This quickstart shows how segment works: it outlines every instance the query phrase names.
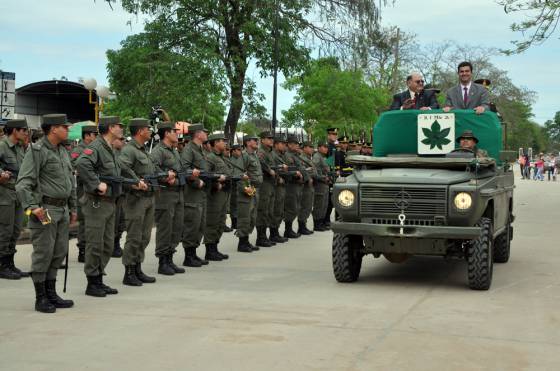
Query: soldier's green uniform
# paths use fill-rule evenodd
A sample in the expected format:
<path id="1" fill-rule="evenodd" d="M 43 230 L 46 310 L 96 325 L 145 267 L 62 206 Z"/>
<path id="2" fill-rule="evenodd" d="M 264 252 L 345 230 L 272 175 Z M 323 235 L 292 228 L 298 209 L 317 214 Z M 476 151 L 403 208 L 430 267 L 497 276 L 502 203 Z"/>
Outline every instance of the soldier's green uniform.
<path id="1" fill-rule="evenodd" d="M 21 202 L 24 210 L 34 210 L 38 208 L 44 208 L 46 216 L 45 221 L 50 217 L 50 223 L 44 225 L 35 215 L 30 215 L 28 224 L 31 234 L 33 249 L 31 257 L 31 270 L 36 292 L 35 310 L 52 313 L 58 308 L 65 308 L 73 306 L 73 302 L 61 299 L 56 293 L 56 283 L 57 271 L 68 251 L 69 223 L 69 215 L 76 212 L 75 182 L 69 156 L 62 144 L 55 145 L 51 143 L 47 135 L 37 143 L 31 145 L 31 149 L 26 152 L 19 174 L 16 186 L 16 191 Z M 65 114 L 51 114 L 42 116 L 42 127 L 51 127 L 61 125 L 69 125 Z"/>
<path id="2" fill-rule="evenodd" d="M 330 168 L 326 160 L 326 156 L 317 151 L 313 156 L 313 162 L 317 171 L 317 180 L 314 184 L 315 189 L 313 210 L 314 230 L 317 231 L 324 231 L 326 230 L 323 225 L 326 211 L 328 206 L 329 188 L 329 176 Z M 323 145 L 325 144 L 319 144 L 319 147 Z"/>
<path id="3" fill-rule="evenodd" d="M 23 210 L 20 202 L 17 197 L 15 187 L 17 176 L 25 154 L 24 149 L 20 143 L 13 143 L 9 136 L 5 135 L 0 141 L 0 173 L 5 172 L 11 172 L 10 178 L 0 184 L 0 278 L 13 279 L 18 279 L 29 276 L 15 267 L 14 260 L 14 256 L 16 252 L 16 244 L 21 232 L 23 223 Z M 6 128 L 10 128 L 14 130 L 27 129 L 27 122 L 24 120 L 11 120 L 6 123 Z"/>
<path id="4" fill-rule="evenodd" d="M 206 225 L 204 231 L 204 243 L 206 246 L 206 260 L 220 261 L 229 257 L 219 252 L 217 247 L 225 228 L 226 215 L 228 195 L 226 187 L 230 187 L 230 182 L 226 183 L 214 182 L 210 187 L 209 194 L 207 200 L 207 210 Z M 230 168 L 227 164 L 223 154 L 213 149 L 207 158 L 208 162 L 208 171 L 212 173 L 221 174 L 230 178 L 232 174 Z M 210 142 L 227 139 L 221 134 L 215 134 L 208 137 Z"/>
<path id="5" fill-rule="evenodd" d="M 84 216 L 81 204 L 78 202 L 77 208 L 78 218 L 78 223 L 77 246 L 79 251 L 78 258 L 78 262 L 85 262 L 85 252 L 86 240 Z M 79 157 L 87 146 L 88 146 L 83 139 L 72 150 L 70 154 L 72 166 L 76 171 L 76 164 Z M 76 194 L 78 201 L 84 194 L 83 185 L 80 177 L 76 173 Z M 82 133 L 97 133 L 97 126 L 93 125 L 84 125 L 82 128 Z"/>
<path id="6" fill-rule="evenodd" d="M 270 247 L 276 243 L 267 238 L 267 228 L 273 228 L 272 223 L 274 209 L 270 206 L 274 204 L 276 182 L 276 175 L 274 169 L 274 160 L 272 151 L 272 147 L 267 147 L 261 143 L 257 155 L 261 165 L 263 176 L 263 182 L 258 191 L 258 206 L 256 223 L 257 233 L 257 237 L 256 246 Z M 268 131 L 264 131 L 259 134 L 260 140 L 267 139 L 272 139 L 273 135 Z"/>
<path id="7" fill-rule="evenodd" d="M 301 203 L 298 215 L 298 233 L 304 235 L 309 235 L 314 233 L 307 228 L 306 223 L 307 220 L 311 214 L 313 206 L 314 196 L 314 184 L 317 180 L 318 177 L 316 169 L 311 156 L 309 156 L 303 152 L 298 156 L 305 171 L 302 172 L 304 180 L 301 199 Z M 308 142 L 304 142 L 302 147 L 312 147 L 312 144 Z"/>
<path id="8" fill-rule="evenodd" d="M 185 251 L 185 259 L 183 265 L 194 267 L 199 267 L 204 264 L 207 264 L 207 261 L 199 258 L 196 254 L 196 249 L 200 245 L 206 223 L 207 185 L 202 188 L 198 188 L 202 180 L 197 179 L 184 188 L 184 226 L 182 240 L 183 247 Z M 197 169 L 203 171 L 208 171 L 208 166 L 206 152 L 202 145 L 196 144 L 192 139 L 185 147 L 181 153 L 181 165 L 184 171 Z M 196 131 L 204 130 L 203 125 L 197 124 L 189 127 L 193 137 Z"/>
<path id="9" fill-rule="evenodd" d="M 101 297 L 111 294 L 117 294 L 117 290 L 111 288 L 103 283 L 103 274 L 112 254 L 114 246 L 114 236 L 116 209 L 116 200 L 122 194 L 118 187 L 112 188 L 110 182 L 105 182 L 108 187 L 104 195 L 98 194 L 98 187 L 101 183 L 100 176 L 118 177 L 121 173 L 119 164 L 112 148 L 112 143 L 108 143 L 105 137 L 99 136 L 88 147 L 83 149 L 76 162 L 76 167 L 78 174 L 78 178 L 82 187 L 82 194 L 77 202 L 82 206 L 85 222 L 85 258 L 84 271 L 88 281 L 86 295 Z M 99 125 L 103 132 L 111 125 L 121 125 L 119 117 L 113 116 L 100 118 Z"/>
<path id="10" fill-rule="evenodd" d="M 146 191 L 130 189 L 127 193 L 123 207 L 127 232 L 122 261 L 125 268 L 125 273 L 123 284 L 135 286 L 139 286 L 143 283 L 150 283 L 155 282 L 155 278 L 147 276 L 141 271 L 141 264 L 144 260 L 146 247 L 149 243 L 154 222 L 155 200 L 155 190 L 151 187 Z M 144 145 L 133 138 L 122 150 L 119 158 L 122 174 L 128 178 L 132 178 L 139 181 L 145 176 L 155 174 L 155 167 L 151 161 Z M 129 127 L 150 127 L 149 120 L 139 118 L 130 120 Z"/>
<path id="11" fill-rule="evenodd" d="M 239 182 L 237 191 L 238 219 L 238 227 L 236 234 L 239 238 L 238 251 L 245 252 L 250 252 L 254 250 L 258 250 L 258 248 L 249 243 L 248 239 L 256 224 L 256 220 L 258 204 L 258 188 L 262 185 L 263 179 L 262 171 L 259 159 L 255 151 L 249 151 L 245 149 L 242 155 L 244 172 L 249 178 L 248 180 Z M 254 187 L 257 191 L 251 196 L 245 192 L 246 187 Z M 258 140 L 258 138 L 253 136 L 244 136 L 243 142 L 245 143 L 250 140 Z"/>
<path id="12" fill-rule="evenodd" d="M 123 206 L 125 201 L 126 195 L 124 192 L 122 195 L 118 197 L 116 201 L 115 224 L 115 232 L 114 247 L 112 257 L 117 258 L 121 258 L 123 253 L 120 242 L 123 233 L 126 229 L 126 224 L 124 214 Z M 119 160 L 121 152 L 121 149 L 112 148 L 117 160 L 120 164 Z M 124 142 L 124 136 L 123 139 Z"/>
<path id="13" fill-rule="evenodd" d="M 173 255 L 176 247 L 181 240 L 183 228 L 184 210 L 184 205 L 183 186 L 180 186 L 177 179 L 174 185 L 168 185 L 157 193 L 155 203 L 156 244 L 155 254 L 159 259 L 158 273 L 166 275 L 172 275 L 186 272 L 183 268 L 176 267 L 172 260 Z M 157 172 L 167 172 L 171 170 L 177 173 L 181 172 L 181 165 L 180 156 L 177 150 L 171 146 L 166 145 L 162 140 L 152 151 L 150 157 L 155 166 Z M 174 130 L 174 125 L 171 123 L 163 123 L 158 125 L 158 130 L 165 129 Z"/>
<path id="14" fill-rule="evenodd" d="M 278 243 L 283 243 L 289 240 L 279 234 L 279 228 L 284 218 L 284 213 L 286 190 L 286 183 L 289 179 L 286 172 L 278 171 L 275 189 L 274 203 L 272 206 L 272 217 L 271 240 Z M 279 150 L 277 143 L 287 143 L 282 136 L 276 136 L 274 139 L 275 145 L 272 153 L 272 157 L 276 168 L 283 165 L 286 165 L 286 161 L 284 152 Z"/>
<path id="15" fill-rule="evenodd" d="M 232 182 L 232 185 L 230 201 L 230 215 L 232 222 L 232 228 L 237 230 L 237 221 L 238 217 L 237 206 L 237 198 L 239 182 Z M 241 155 L 236 157 L 232 154 L 228 160 L 231 166 L 232 172 L 232 176 L 237 177 L 241 176 L 244 172 L 243 165 L 243 159 Z M 233 145 L 231 149 L 241 149 L 241 145 Z"/>
<path id="16" fill-rule="evenodd" d="M 284 216 L 285 228 L 284 237 L 291 238 L 298 238 L 300 235 L 294 232 L 292 228 L 293 221 L 297 218 L 301 205 L 301 200 L 303 189 L 303 179 L 292 175 L 287 181 L 286 192 Z M 302 175 L 304 172 L 299 155 L 296 151 L 293 151 L 288 148 L 285 154 L 286 164 L 289 166 L 296 166 Z M 288 137 L 288 143 L 298 143 L 297 138 L 293 137 Z"/>

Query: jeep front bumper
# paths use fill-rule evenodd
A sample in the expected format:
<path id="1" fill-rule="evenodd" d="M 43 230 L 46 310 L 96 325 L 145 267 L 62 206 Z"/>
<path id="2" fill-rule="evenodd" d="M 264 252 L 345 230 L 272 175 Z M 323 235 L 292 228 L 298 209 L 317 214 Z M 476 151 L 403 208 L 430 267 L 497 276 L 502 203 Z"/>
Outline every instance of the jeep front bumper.
<path id="1" fill-rule="evenodd" d="M 384 237 L 417 238 L 444 239 L 476 239 L 480 234 L 480 227 L 474 227 L 440 226 L 403 226 L 401 231 L 401 227 L 397 225 L 375 224 L 348 222 L 332 222 L 331 227 L 333 232 L 342 234 L 357 235 L 375 237 Z"/>

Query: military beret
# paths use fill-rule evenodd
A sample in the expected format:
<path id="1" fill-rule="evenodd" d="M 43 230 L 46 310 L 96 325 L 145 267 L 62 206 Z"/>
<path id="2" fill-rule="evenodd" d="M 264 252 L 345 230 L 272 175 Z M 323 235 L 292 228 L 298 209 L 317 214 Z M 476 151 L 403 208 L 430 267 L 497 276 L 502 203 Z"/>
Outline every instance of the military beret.
<path id="1" fill-rule="evenodd" d="M 338 128 L 328 128 L 327 131 L 328 134 L 338 134 Z"/>
<path id="2" fill-rule="evenodd" d="M 301 146 L 302 148 L 307 147 L 312 147 L 312 148 L 314 147 L 312 142 L 308 141 L 303 141 L 305 142 L 301 143 Z"/>
<path id="3" fill-rule="evenodd" d="M 343 136 L 343 137 L 338 138 L 338 142 L 341 143 L 348 143 L 348 138 L 347 136 Z"/>
<path id="4" fill-rule="evenodd" d="M 288 135 L 287 142 L 288 143 L 294 143 L 299 144 L 299 140 L 298 140 L 297 136 L 293 135 Z"/>
<path id="5" fill-rule="evenodd" d="M 317 146 L 318 147 L 328 147 L 328 144 L 324 142 L 319 142 Z"/>
<path id="6" fill-rule="evenodd" d="M 83 126 L 82 127 L 82 133 L 98 133 L 98 129 L 97 126 L 93 125 L 85 125 Z"/>
<path id="7" fill-rule="evenodd" d="M 24 119 L 11 119 L 13 120 L 8 120 L 5 125 L 6 128 L 16 128 L 20 129 L 23 128 L 27 128 L 27 121 Z"/>
<path id="8" fill-rule="evenodd" d="M 269 131 L 264 131 L 260 133 L 259 136 L 261 139 L 270 138 L 274 138 L 273 134 Z"/>
<path id="9" fill-rule="evenodd" d="M 99 126 L 119 125 L 123 125 L 119 116 L 102 116 L 104 117 L 100 117 L 98 122 Z"/>
<path id="10" fill-rule="evenodd" d="M 243 143 L 244 143 L 250 140 L 258 140 L 259 138 L 257 136 L 253 135 L 245 135 L 243 138 Z"/>
<path id="11" fill-rule="evenodd" d="M 162 122 L 157 124 L 158 129 L 168 129 L 175 130 L 176 127 L 174 123 L 166 121 L 167 122 Z"/>
<path id="12" fill-rule="evenodd" d="M 129 127 L 151 127 L 151 125 L 148 119 L 140 118 L 132 118 L 129 123 Z"/>
<path id="13" fill-rule="evenodd" d="M 243 147 L 239 144 L 234 144 L 231 146 L 231 150 L 241 150 L 242 148 Z"/>
<path id="14" fill-rule="evenodd" d="M 204 131 L 204 127 L 203 124 L 191 124 L 188 128 L 188 132 L 191 134 L 196 132 L 199 131 Z"/>
<path id="15" fill-rule="evenodd" d="M 208 136 L 208 141 L 225 140 L 226 140 L 226 138 L 224 134 L 212 134 Z"/>
<path id="16" fill-rule="evenodd" d="M 41 119 L 42 125 L 48 126 L 57 125 L 70 125 L 72 124 L 67 121 L 67 115 L 65 114 L 45 114 L 47 115 L 43 115 Z"/>

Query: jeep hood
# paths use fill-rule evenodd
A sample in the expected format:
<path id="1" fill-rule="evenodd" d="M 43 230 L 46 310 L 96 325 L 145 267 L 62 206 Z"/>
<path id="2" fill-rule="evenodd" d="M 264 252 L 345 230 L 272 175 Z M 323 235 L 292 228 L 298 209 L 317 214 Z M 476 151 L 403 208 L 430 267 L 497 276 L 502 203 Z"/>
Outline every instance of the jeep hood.
<path id="1" fill-rule="evenodd" d="M 463 171 L 439 169 L 398 168 L 386 168 L 382 169 L 369 169 L 357 170 L 353 174 L 360 183 L 385 183 L 408 184 L 432 184 L 447 185 L 468 182 L 473 176 L 473 174 L 464 170 Z"/>

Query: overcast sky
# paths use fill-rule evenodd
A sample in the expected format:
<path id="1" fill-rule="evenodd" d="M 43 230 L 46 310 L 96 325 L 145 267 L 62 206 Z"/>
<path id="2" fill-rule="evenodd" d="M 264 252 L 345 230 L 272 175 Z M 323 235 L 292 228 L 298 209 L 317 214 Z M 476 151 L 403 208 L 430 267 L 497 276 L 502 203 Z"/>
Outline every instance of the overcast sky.
<path id="1" fill-rule="evenodd" d="M 0 69 L 16 73 L 16 88 L 33 82 L 66 76 L 70 81 L 77 81 L 79 77 L 95 77 L 100 84 L 107 84 L 105 53 L 107 49 L 116 49 L 126 36 L 142 31 L 142 22 L 123 11 L 118 4 L 112 12 L 102 0 L 0 0 L 0 35 Z M 517 38 L 508 28 L 513 19 L 504 13 L 502 8 L 491 0 L 471 0 L 465 2 L 426 0 L 420 2 L 411 0 L 396 0 L 395 7 L 387 7 L 382 10 L 382 24 L 387 25 L 397 25 L 404 31 L 415 33 L 420 44 L 428 44 L 446 39 L 490 47 L 508 48 L 510 40 Z M 493 57 L 493 62 L 500 68 L 508 71 L 515 84 L 537 91 L 538 99 L 534 106 L 535 120 L 541 124 L 560 110 L 557 94 L 560 76 L 554 68 L 558 65 L 560 42 L 557 35 L 541 46 L 537 46 L 522 55 Z M 272 84 L 271 79 L 260 79 L 258 71 L 252 68 L 247 75 L 257 81 L 258 89 L 267 97 L 266 105 L 271 108 Z M 279 89 L 279 110 L 286 109 L 291 105 L 293 93 Z M 130 19 L 131 25 L 126 24 Z"/>

